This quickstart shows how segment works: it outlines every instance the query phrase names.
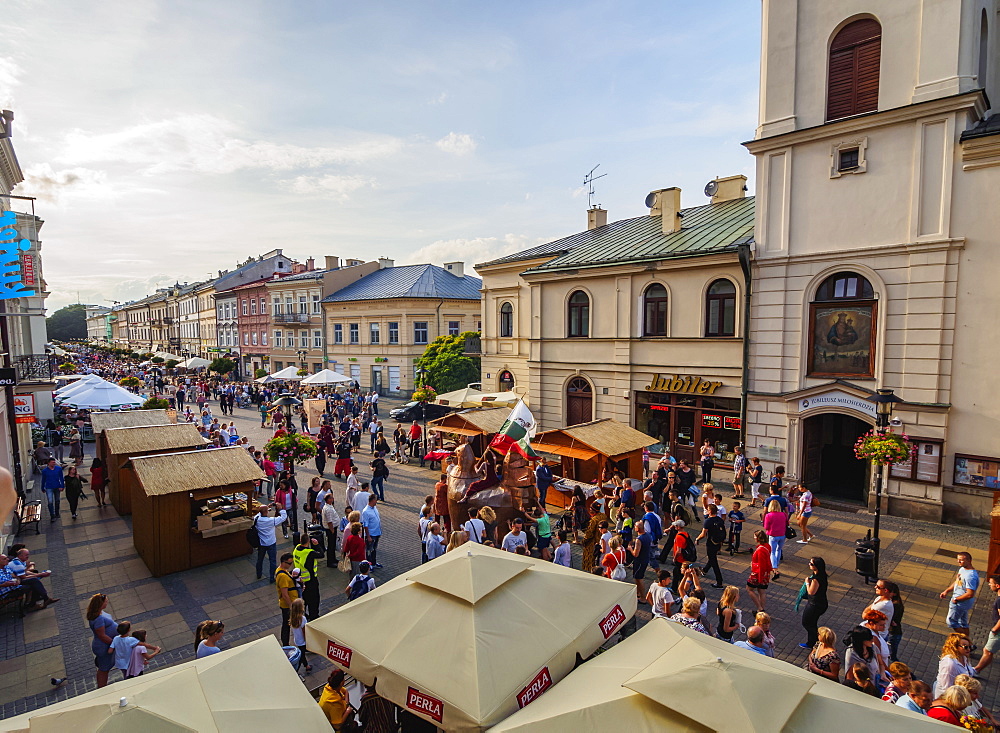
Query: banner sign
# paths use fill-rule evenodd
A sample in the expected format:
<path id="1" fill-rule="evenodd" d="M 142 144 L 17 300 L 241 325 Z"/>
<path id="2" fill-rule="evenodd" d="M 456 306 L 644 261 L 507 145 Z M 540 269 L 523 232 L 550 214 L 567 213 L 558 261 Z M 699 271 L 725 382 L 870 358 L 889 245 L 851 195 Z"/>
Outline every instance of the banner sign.
<path id="1" fill-rule="evenodd" d="M 16 213 L 12 211 L 0 212 L 0 286 L 0 300 L 32 296 L 36 294 L 35 290 L 27 288 L 24 274 L 22 270 L 22 261 L 20 252 L 30 250 L 31 242 L 27 239 L 18 239 L 19 233 L 16 227 Z M 32 262 L 31 266 L 31 277 L 34 282 L 34 270 Z"/>
<path id="2" fill-rule="evenodd" d="M 35 408 L 34 395 L 30 394 L 22 394 L 20 395 L 14 395 L 14 411 L 16 418 L 15 423 L 33 423 L 35 420 Z"/>

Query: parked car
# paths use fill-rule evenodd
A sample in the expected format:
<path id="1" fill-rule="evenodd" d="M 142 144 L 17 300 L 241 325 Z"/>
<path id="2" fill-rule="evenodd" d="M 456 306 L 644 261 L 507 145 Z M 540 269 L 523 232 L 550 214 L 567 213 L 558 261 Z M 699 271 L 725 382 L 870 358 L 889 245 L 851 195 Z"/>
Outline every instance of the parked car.
<path id="1" fill-rule="evenodd" d="M 453 408 L 433 403 L 426 403 L 426 415 L 422 414 L 421 403 L 415 401 L 411 401 L 397 408 L 392 409 L 389 414 L 389 417 L 398 422 L 411 422 L 415 420 L 419 421 L 425 417 L 429 420 L 441 417 L 453 411 Z"/>

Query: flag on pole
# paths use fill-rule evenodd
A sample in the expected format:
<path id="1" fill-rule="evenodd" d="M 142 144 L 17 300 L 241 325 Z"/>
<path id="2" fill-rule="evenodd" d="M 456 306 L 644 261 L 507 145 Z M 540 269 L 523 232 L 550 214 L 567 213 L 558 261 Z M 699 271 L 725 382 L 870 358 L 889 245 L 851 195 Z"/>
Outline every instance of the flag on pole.
<path id="1" fill-rule="evenodd" d="M 533 416 L 523 401 L 519 400 L 512 409 L 510 415 L 492 441 L 490 447 L 506 456 L 512 448 L 517 451 L 527 459 L 539 458 L 531 447 L 529 438 L 534 437 L 537 425 Z"/>

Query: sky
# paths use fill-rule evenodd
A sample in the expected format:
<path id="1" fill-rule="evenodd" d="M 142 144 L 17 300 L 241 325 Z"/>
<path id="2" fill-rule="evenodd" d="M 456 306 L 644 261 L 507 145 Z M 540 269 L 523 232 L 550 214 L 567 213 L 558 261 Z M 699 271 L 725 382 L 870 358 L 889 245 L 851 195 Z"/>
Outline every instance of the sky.
<path id="1" fill-rule="evenodd" d="M 276 247 L 291 257 L 393 258 L 397 264 L 456 261 L 474 264 L 574 233 L 586 227 L 585 174 L 598 164 L 595 199 L 614 220 L 642 215 L 648 191 L 679 185 L 684 206 L 705 204 L 704 183 L 718 176 L 745 174 L 753 187 L 753 159 L 739 143 L 751 139 L 756 125 L 760 33 L 759 4 L 742 0 L 696 3 L 673 0 L 396 1 L 120 0 L 6 0 L 0 47 L 0 107 L 15 111 L 13 144 L 26 179 L 14 193 L 36 197 L 49 311 L 74 302 L 105 304 L 139 298 L 166 284 L 200 281 Z"/>

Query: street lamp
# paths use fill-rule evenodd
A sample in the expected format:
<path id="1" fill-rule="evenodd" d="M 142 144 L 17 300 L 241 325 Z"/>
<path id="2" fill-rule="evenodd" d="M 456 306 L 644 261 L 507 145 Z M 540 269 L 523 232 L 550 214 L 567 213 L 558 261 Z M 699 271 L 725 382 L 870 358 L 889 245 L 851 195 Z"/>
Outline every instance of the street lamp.
<path id="1" fill-rule="evenodd" d="M 424 468 L 425 462 L 425 456 L 427 452 L 426 423 L 426 400 L 421 400 L 422 434 L 421 432 L 422 444 L 422 448 L 420 454 L 420 466 Z M 426 386 L 425 383 L 426 376 L 430 371 L 421 367 L 416 370 L 415 374 L 419 382 L 418 386 L 422 387 Z"/>
<path id="2" fill-rule="evenodd" d="M 283 392 L 278 398 L 274 400 L 273 404 L 279 407 L 284 411 L 286 420 L 286 429 L 290 432 L 294 432 L 293 417 L 293 408 L 302 405 L 302 401 L 287 392 Z"/>
<path id="3" fill-rule="evenodd" d="M 903 402 L 901 398 L 896 397 L 892 389 L 880 388 L 877 393 L 867 399 L 875 403 L 876 409 L 876 432 L 881 435 L 888 429 L 895 404 Z M 874 571 L 873 575 L 876 580 L 879 576 L 880 542 L 879 538 L 882 497 L 882 490 L 884 475 L 884 463 L 877 463 L 876 479 L 875 513 L 872 534 L 872 538 L 874 554 Z"/>

